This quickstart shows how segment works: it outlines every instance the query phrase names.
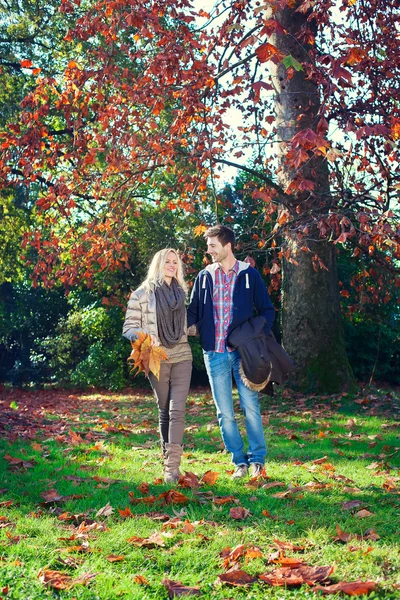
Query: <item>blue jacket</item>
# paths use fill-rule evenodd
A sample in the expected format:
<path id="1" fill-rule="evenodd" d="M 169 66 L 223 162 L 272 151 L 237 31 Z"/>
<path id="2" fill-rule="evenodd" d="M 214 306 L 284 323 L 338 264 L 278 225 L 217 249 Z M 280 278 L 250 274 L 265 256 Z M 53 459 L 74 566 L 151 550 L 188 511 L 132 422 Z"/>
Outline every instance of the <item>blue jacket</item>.
<path id="1" fill-rule="evenodd" d="M 233 293 L 233 313 L 227 336 L 237 326 L 242 324 L 252 317 L 255 309 L 257 314 L 266 318 L 265 332 L 268 336 L 275 317 L 275 312 L 262 279 L 258 271 L 245 262 L 239 261 L 239 270 Z M 219 265 L 215 263 L 208 266 L 198 274 L 192 292 L 187 314 L 187 323 L 188 327 L 195 324 L 198 330 L 202 347 L 206 351 L 211 351 L 215 349 L 215 326 L 213 306 L 213 291 L 215 280 L 215 272 Z"/>

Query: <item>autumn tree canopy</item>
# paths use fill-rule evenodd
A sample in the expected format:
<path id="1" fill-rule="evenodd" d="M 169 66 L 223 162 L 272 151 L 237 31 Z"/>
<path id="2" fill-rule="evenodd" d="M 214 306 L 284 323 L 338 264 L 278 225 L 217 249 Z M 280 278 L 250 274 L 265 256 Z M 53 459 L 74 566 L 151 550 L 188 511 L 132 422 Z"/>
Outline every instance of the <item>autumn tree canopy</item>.
<path id="1" fill-rule="evenodd" d="M 188 0 L 139 1 L 135 0 L 96 1 L 63 0 L 44 7 L 37 1 L 37 20 L 29 24 L 20 12 L 33 10 L 29 3 L 18 4 L 19 20 L 10 28 L 10 16 L 2 26 L 1 77 L 24 78 L 24 95 L 19 108 L 3 123 L 0 171 L 2 189 L 23 188 L 39 218 L 24 237 L 24 260 L 33 267 L 34 282 L 94 286 L 108 274 L 129 269 L 133 244 L 129 231 L 129 219 L 139 219 L 145 203 L 193 212 L 218 191 L 221 166 L 230 165 L 247 172 L 246 191 L 252 195 L 263 221 L 254 242 L 255 249 L 271 248 L 263 273 L 271 275 L 272 287 L 279 288 L 282 265 L 293 282 L 290 268 L 307 260 L 312 269 L 302 279 L 326 270 L 331 273 L 327 293 L 336 296 L 335 248 L 344 247 L 357 259 L 366 261 L 352 287 L 375 301 L 388 301 L 385 277 L 397 280 L 400 269 L 400 231 L 399 218 L 400 56 L 398 50 L 400 11 L 397 0 L 280 0 L 260 1 L 220 0 L 209 14 Z"/>

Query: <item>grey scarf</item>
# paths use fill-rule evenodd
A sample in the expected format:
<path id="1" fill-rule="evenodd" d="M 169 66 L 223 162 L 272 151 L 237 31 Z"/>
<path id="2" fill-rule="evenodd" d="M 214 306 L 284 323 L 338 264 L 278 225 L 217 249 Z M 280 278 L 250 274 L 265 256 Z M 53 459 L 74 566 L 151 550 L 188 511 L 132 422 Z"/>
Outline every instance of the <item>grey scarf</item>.
<path id="1" fill-rule="evenodd" d="M 170 286 L 165 282 L 160 286 L 155 289 L 157 322 L 158 332 L 161 344 L 167 348 L 173 348 L 180 340 L 184 332 L 185 316 L 185 293 L 179 285 L 175 278 L 173 278 Z"/>

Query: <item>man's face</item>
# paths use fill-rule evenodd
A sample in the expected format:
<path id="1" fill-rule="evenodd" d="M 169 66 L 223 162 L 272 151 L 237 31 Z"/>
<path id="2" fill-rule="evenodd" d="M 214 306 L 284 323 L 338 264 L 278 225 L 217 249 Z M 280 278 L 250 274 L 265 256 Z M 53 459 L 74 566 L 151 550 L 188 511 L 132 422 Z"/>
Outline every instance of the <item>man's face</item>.
<path id="1" fill-rule="evenodd" d="M 214 263 L 223 261 L 228 255 L 230 251 L 230 243 L 228 243 L 224 246 L 220 243 L 217 237 L 207 237 L 207 253 L 210 254 Z"/>

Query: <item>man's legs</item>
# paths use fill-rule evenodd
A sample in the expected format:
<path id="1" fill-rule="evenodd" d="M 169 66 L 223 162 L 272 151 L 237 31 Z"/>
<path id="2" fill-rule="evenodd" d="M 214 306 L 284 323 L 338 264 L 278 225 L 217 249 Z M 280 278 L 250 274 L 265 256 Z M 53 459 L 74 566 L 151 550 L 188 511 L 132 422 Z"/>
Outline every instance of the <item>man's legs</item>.
<path id="1" fill-rule="evenodd" d="M 250 463 L 255 463 L 264 464 L 267 452 L 263 427 L 258 398 L 258 392 L 251 390 L 245 386 L 240 376 L 239 370 L 240 362 L 240 355 L 238 351 L 229 353 L 229 358 L 233 371 L 239 395 L 240 403 L 244 415 L 249 447 L 248 454 L 248 459 Z"/>
<path id="2" fill-rule="evenodd" d="M 244 445 L 235 419 L 234 412 L 232 394 L 232 366 L 227 351 L 220 353 L 210 351 L 204 353 L 204 360 L 209 379 L 216 408 L 218 420 L 223 441 L 227 450 L 232 453 L 232 460 L 235 465 L 243 464 L 248 465 L 248 458 L 244 451 Z"/>

